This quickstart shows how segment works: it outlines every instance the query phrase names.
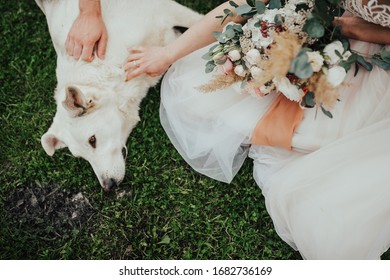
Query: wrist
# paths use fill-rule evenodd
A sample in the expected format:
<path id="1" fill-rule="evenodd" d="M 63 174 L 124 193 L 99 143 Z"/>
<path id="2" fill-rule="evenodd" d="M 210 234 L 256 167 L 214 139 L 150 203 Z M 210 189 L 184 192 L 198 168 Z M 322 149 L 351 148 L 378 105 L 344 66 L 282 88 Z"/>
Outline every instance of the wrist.
<path id="1" fill-rule="evenodd" d="M 79 0 L 79 8 L 80 14 L 89 15 L 101 16 L 101 11 L 100 0 Z"/>
<path id="2" fill-rule="evenodd" d="M 175 52 L 170 47 L 170 45 L 167 45 L 163 47 L 163 51 L 165 55 L 165 60 L 166 64 L 171 65 L 179 58 L 175 55 Z"/>

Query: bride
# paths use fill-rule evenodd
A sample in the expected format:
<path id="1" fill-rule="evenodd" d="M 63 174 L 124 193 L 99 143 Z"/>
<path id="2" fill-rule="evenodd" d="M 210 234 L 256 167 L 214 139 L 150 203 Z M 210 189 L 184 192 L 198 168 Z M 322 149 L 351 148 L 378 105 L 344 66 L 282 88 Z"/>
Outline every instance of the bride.
<path id="1" fill-rule="evenodd" d="M 269 108 L 275 98 L 270 95 L 260 99 L 241 92 L 239 86 L 234 85 L 218 92 L 206 94 L 199 92 L 197 88 L 211 79 L 212 75 L 203 73 L 205 61 L 201 58 L 207 51 L 207 46 L 214 41 L 212 31 L 222 30 L 223 26 L 217 17 L 231 5 L 226 3 L 217 7 L 170 45 L 162 48 L 146 48 L 140 47 L 131 49 L 126 67 L 128 80 L 145 73 L 154 76 L 161 75 L 169 68 L 162 82 L 161 97 L 161 122 L 168 136 L 181 155 L 196 171 L 223 182 L 230 182 L 238 171 L 248 155 L 254 162 L 253 172 L 255 180 L 262 190 L 270 216 L 280 237 L 307 259 L 378 259 L 390 246 L 390 73 L 376 66 L 370 71 L 361 68 L 355 77 L 354 69 L 348 72 L 345 85 L 340 91 L 341 98 L 332 111 L 333 120 L 319 112 L 316 116 L 315 109 L 304 110 L 303 120 L 295 130 L 291 142 L 291 150 L 272 146 L 263 146 L 251 144 L 252 135 L 257 123 Z M 351 49 L 367 57 L 379 51 L 383 46 L 390 51 L 390 2 L 386 0 L 346 0 L 344 4 L 347 13 L 337 21 L 342 26 L 342 33 L 350 38 Z M 245 23 L 245 18 L 235 15 L 230 20 L 241 24 Z M 236 1 L 238 5 L 246 1 Z"/>

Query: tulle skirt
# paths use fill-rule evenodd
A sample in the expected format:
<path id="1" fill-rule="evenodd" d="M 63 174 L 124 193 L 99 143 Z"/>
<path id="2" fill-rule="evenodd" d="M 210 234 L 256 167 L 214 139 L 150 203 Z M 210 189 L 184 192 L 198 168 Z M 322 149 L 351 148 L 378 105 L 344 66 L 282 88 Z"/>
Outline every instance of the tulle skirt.
<path id="1" fill-rule="evenodd" d="M 332 111 L 333 119 L 314 109 L 305 110 L 303 120 L 294 134 L 292 141 L 293 151 L 273 147 L 250 145 L 253 129 L 275 99 L 276 95 L 257 98 L 240 92 L 240 85 L 236 84 L 226 89 L 211 93 L 201 93 L 198 87 L 208 82 L 213 76 L 204 72 L 205 61 L 200 57 L 207 52 L 206 48 L 186 56 L 173 65 L 165 76 L 162 83 L 160 116 L 162 125 L 170 139 L 183 158 L 197 171 L 217 180 L 228 182 L 232 180 L 248 156 L 254 161 L 254 178 L 264 194 L 268 211 L 280 237 L 307 259 L 377 259 L 390 247 L 390 148 L 390 72 L 374 67 L 371 72 L 361 68 L 354 77 L 354 69 L 348 72 L 344 87 L 340 91 L 340 100 Z M 351 47 L 360 53 L 370 55 L 381 49 L 379 45 L 351 40 Z"/>

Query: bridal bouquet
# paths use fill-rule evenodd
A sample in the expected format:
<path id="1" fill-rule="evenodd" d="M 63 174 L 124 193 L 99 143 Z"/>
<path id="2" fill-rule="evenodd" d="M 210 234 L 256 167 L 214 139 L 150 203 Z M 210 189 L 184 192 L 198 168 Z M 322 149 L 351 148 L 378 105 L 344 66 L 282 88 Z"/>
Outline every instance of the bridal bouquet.
<path id="1" fill-rule="evenodd" d="M 334 17 L 341 14 L 342 10 L 339 4 L 339 0 L 287 0 L 283 6 L 280 0 L 271 0 L 266 6 L 263 2 L 247 0 L 246 4 L 238 6 L 235 2 L 230 1 L 231 6 L 235 8 L 235 12 L 241 16 L 250 18 L 244 26 L 230 22 L 222 32 L 214 32 L 218 43 L 212 47 L 204 57 L 207 61 L 205 72 L 209 73 L 218 68 L 219 72 L 208 84 L 201 86 L 200 91 L 209 92 L 227 87 L 240 80 L 242 90 L 256 96 L 263 96 L 276 92 L 284 94 L 288 99 L 298 102 L 303 107 L 308 108 L 319 107 L 327 116 L 332 117 L 331 110 L 339 98 L 338 88 L 343 82 L 347 72 L 353 64 L 359 64 L 371 71 L 372 65 L 359 55 L 350 51 L 348 41 L 340 35 L 339 28 L 333 26 Z M 220 16 L 223 21 L 234 13 L 226 8 L 224 16 Z"/>

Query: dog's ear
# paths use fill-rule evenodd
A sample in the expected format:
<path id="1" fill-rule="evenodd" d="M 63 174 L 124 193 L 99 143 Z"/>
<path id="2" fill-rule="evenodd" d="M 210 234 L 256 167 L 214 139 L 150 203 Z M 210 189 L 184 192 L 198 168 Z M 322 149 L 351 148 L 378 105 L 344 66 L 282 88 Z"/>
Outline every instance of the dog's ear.
<path id="1" fill-rule="evenodd" d="M 55 150 L 66 147 L 66 144 L 59 139 L 56 135 L 51 132 L 50 133 L 50 128 L 49 131 L 44 134 L 41 138 L 41 142 L 42 146 L 47 154 L 50 156 L 53 156 L 55 152 Z"/>
<path id="2" fill-rule="evenodd" d="M 63 103 L 64 108 L 68 110 L 68 111 L 72 117 L 76 117 L 81 116 L 87 113 L 91 108 L 95 106 L 95 102 L 92 98 L 88 99 L 85 96 L 80 89 L 75 86 L 69 86 L 67 87 L 66 88 L 66 97 Z"/>
<path id="3" fill-rule="evenodd" d="M 136 124 L 140 121 L 139 112 L 139 103 L 140 103 L 139 99 L 130 97 L 129 100 L 128 100 L 124 102 L 119 106 L 119 110 L 125 115 L 126 121 L 127 126 L 131 128 L 131 129 L 135 127 Z"/>

